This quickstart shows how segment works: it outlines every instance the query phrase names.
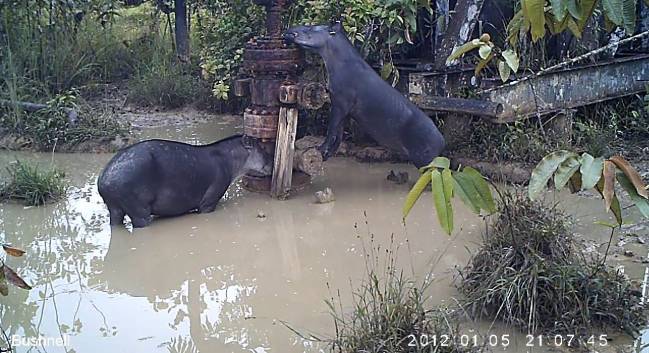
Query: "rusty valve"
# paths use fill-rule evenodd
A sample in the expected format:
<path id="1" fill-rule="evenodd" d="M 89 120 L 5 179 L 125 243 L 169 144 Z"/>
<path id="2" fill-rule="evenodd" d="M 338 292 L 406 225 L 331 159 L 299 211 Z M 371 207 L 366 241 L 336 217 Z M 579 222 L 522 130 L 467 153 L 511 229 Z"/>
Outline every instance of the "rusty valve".
<path id="1" fill-rule="evenodd" d="M 281 103 L 288 104 L 297 104 L 307 109 L 315 110 L 321 108 L 329 99 L 328 93 L 324 85 L 314 82 L 302 82 L 295 84 L 285 84 L 280 86 L 279 99 Z"/>

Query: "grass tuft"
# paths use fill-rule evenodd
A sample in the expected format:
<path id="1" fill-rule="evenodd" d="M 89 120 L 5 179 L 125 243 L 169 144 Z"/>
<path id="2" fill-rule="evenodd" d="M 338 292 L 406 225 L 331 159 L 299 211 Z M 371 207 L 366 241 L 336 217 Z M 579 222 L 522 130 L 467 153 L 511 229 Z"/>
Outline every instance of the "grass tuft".
<path id="1" fill-rule="evenodd" d="M 503 321 L 534 334 L 586 334 L 595 329 L 621 329 L 634 337 L 646 325 L 649 312 L 649 307 L 641 302 L 641 292 L 635 288 L 624 274 L 605 265 L 601 259 L 588 258 L 581 252 L 572 235 L 566 216 L 555 207 L 549 207 L 540 202 L 531 201 L 520 192 L 509 192 L 502 196 L 500 214 L 485 234 L 484 245 L 460 274 L 461 280 L 459 288 L 466 298 L 464 307 L 475 316 L 482 316 Z"/>
<path id="2" fill-rule="evenodd" d="M 333 352 L 420 352 L 460 352 L 471 351 L 470 347 L 462 347 L 457 339 L 459 327 L 451 317 L 451 312 L 444 309 L 430 309 L 425 306 L 428 298 L 424 293 L 430 282 L 419 284 L 405 276 L 395 265 L 395 255 L 394 246 L 388 249 L 373 248 L 366 258 L 367 273 L 359 287 L 352 291 L 353 300 L 351 312 L 345 313 L 340 295 L 337 299 L 332 298 L 326 301 L 335 324 L 336 334 L 333 343 Z M 433 337 L 441 338 L 448 335 L 448 345 L 439 343 L 432 346 Z M 422 345 L 422 338 L 428 342 Z M 384 264 L 380 265 L 384 256 Z"/>
<path id="3" fill-rule="evenodd" d="M 3 185 L 0 185 L 0 199 L 6 200 L 11 199 L 20 200 L 26 204 L 36 206 L 44 204 L 50 201 L 54 201 L 59 199 L 65 195 L 66 187 L 64 180 L 65 174 L 54 168 L 46 169 L 42 169 L 36 165 L 18 161 L 8 165 L 7 170 L 9 174 L 9 181 Z"/>

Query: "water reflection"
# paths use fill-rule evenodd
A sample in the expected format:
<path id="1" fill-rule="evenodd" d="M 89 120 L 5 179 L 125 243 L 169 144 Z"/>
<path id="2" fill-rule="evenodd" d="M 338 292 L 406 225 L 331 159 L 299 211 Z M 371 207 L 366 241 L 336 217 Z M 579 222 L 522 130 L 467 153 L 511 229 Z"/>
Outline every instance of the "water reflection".
<path id="1" fill-rule="evenodd" d="M 370 165 L 335 159 L 328 162 L 326 176 L 317 178 L 308 189 L 285 202 L 275 201 L 264 195 L 248 193 L 238 184 L 230 188 L 225 199 L 214 213 L 156 220 L 150 227 L 136 230 L 108 226 L 108 214 L 96 190 L 96 177 L 109 159 L 110 155 L 9 153 L 1 152 L 0 164 L 19 158 L 33 160 L 43 164 L 53 163 L 66 172 L 71 185 L 66 200 L 40 208 L 28 208 L 15 204 L 0 205 L 0 238 L 28 250 L 24 258 L 10 258 L 9 263 L 35 287 L 29 292 L 13 288 L 10 297 L 0 297 L 0 323 L 9 333 L 25 337 L 70 337 L 68 347 L 37 346 L 32 348 L 20 347 L 16 352 L 271 352 L 319 352 L 326 347 L 301 340 L 279 322 L 284 320 L 303 332 L 313 331 L 321 336 L 333 332 L 324 299 L 329 296 L 327 285 L 340 290 L 345 303 L 349 303 L 350 289 L 364 273 L 363 245 L 373 233 L 375 243 L 387 247 L 392 235 L 401 248 L 398 265 L 420 276 L 429 272 L 432 266 L 436 283 L 431 289 L 431 305 L 451 299 L 456 293 L 450 284 L 454 266 L 465 264 L 469 256 L 464 247 L 474 248 L 480 239 L 481 220 L 459 205 L 455 205 L 458 235 L 449 238 L 441 232 L 431 214 L 431 204 L 425 201 L 413 209 L 406 229 L 402 226 L 399 211 L 408 186 L 387 183 L 385 177 L 390 169 L 407 170 L 414 176 L 414 167 L 385 164 Z M 233 132 L 219 125 L 210 131 L 209 125 L 199 125 L 186 139 L 196 143 L 206 143 Z M 585 202 L 578 211 L 583 223 L 592 224 L 590 218 L 601 219 L 601 203 Z M 312 194 L 327 186 L 333 187 L 337 202 L 321 205 L 314 204 Z M 607 239 L 605 231 L 585 229 L 584 233 L 599 241 Z M 145 132 L 146 137 L 173 137 L 174 132 L 153 130 Z M 256 217 L 261 210 L 266 218 Z"/>

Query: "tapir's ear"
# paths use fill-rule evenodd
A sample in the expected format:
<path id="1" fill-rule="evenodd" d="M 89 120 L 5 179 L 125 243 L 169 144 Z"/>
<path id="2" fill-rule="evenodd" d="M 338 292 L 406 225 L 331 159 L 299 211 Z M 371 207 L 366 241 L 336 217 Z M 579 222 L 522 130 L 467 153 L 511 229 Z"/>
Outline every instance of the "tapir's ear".
<path id="1" fill-rule="evenodd" d="M 341 21 L 336 21 L 330 26 L 331 30 L 334 34 L 337 33 L 344 33 L 344 29 Z"/>

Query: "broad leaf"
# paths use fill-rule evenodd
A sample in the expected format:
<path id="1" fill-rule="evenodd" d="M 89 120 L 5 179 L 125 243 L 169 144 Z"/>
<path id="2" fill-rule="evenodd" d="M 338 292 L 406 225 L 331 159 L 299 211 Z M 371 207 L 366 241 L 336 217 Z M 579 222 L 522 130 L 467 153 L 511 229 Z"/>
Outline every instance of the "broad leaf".
<path id="1" fill-rule="evenodd" d="M 505 61 L 510 68 L 515 74 L 518 70 L 519 66 L 519 60 L 518 56 L 515 51 L 511 50 L 512 49 L 508 49 L 504 51 L 503 50 L 502 55 L 505 60 Z"/>
<path id="2" fill-rule="evenodd" d="M 582 190 L 590 189 L 594 187 L 597 183 L 601 177 L 603 166 L 604 158 L 595 158 L 587 153 L 583 153 L 581 157 L 581 164 L 580 171 L 582 175 Z"/>
<path id="3" fill-rule="evenodd" d="M 609 20 L 616 25 L 623 25 L 624 19 L 622 13 L 623 9 L 622 8 L 622 0 L 603 0 L 601 1 L 604 13 Z"/>
<path id="4" fill-rule="evenodd" d="M 621 0 L 622 4 L 622 16 L 623 22 L 622 24 L 625 30 L 627 35 L 631 35 L 635 32 L 636 20 L 636 0 Z"/>
<path id="5" fill-rule="evenodd" d="M 557 21 L 562 21 L 565 17 L 567 13 L 566 11 L 567 9 L 567 0 L 550 0 L 551 5 L 552 7 L 552 11 Z"/>
<path id="6" fill-rule="evenodd" d="M 428 171 L 422 174 L 408 194 L 404 203 L 402 213 L 404 219 L 406 218 L 412 208 L 419 198 L 426 187 L 431 181 L 431 173 Z"/>
<path id="7" fill-rule="evenodd" d="M 605 202 L 607 212 L 611 207 L 611 205 L 614 194 L 615 176 L 615 165 L 610 160 L 604 161 L 603 175 L 603 179 L 604 183 L 602 192 Z"/>
<path id="8" fill-rule="evenodd" d="M 573 175 L 579 170 L 580 164 L 578 157 L 570 157 L 560 164 L 554 176 L 554 181 L 555 189 L 559 190 L 563 188 Z"/>
<path id="9" fill-rule="evenodd" d="M 16 257 L 20 257 L 24 255 L 25 251 L 9 245 L 7 244 L 3 244 L 2 246 L 4 250 L 8 255 Z"/>
<path id="10" fill-rule="evenodd" d="M 474 213 L 479 214 L 481 209 L 483 208 L 484 202 L 480 194 L 477 190 L 470 177 L 463 172 L 453 172 L 454 187 L 454 191 L 460 198 L 467 207 Z"/>
<path id="11" fill-rule="evenodd" d="M 616 175 L 617 179 L 622 187 L 629 195 L 631 199 L 640 212 L 645 218 L 649 218 L 649 200 L 646 199 L 640 196 L 632 182 L 625 173 L 619 171 Z"/>
<path id="12" fill-rule="evenodd" d="M 478 192 L 482 201 L 481 208 L 487 211 L 488 213 L 492 213 L 496 211 L 496 207 L 493 198 L 489 185 L 484 178 L 478 171 L 471 167 L 465 167 L 463 171 L 466 176 L 468 176 Z"/>
<path id="13" fill-rule="evenodd" d="M 579 39 L 581 39 L 582 33 L 578 25 L 573 18 L 568 18 L 567 22 L 567 26 L 573 35 Z"/>
<path id="14" fill-rule="evenodd" d="M 7 281 L 12 284 L 20 288 L 28 290 L 32 289 L 32 287 L 25 282 L 17 273 L 10 268 L 4 264 L 3 269 L 4 275 Z"/>
<path id="15" fill-rule="evenodd" d="M 454 49 L 447 59 L 446 64 L 448 65 L 462 56 L 466 53 L 487 44 L 482 42 L 478 39 L 474 39 Z"/>
<path id="16" fill-rule="evenodd" d="M 486 59 L 491 55 L 492 51 L 492 50 L 491 46 L 487 45 L 484 45 L 479 48 L 479 55 L 482 59 Z"/>
<path id="17" fill-rule="evenodd" d="M 582 16 L 577 22 L 580 32 L 584 32 L 583 31 L 589 19 L 593 14 L 598 0 L 581 0 L 580 3 L 582 11 Z"/>
<path id="18" fill-rule="evenodd" d="M 621 209 L 617 195 L 613 194 L 610 205 L 610 209 L 613 213 L 620 227 L 623 223 Z M 603 177 L 596 185 L 596 189 L 600 194 L 604 199 L 604 188 L 605 182 Z"/>
<path id="19" fill-rule="evenodd" d="M 561 150 L 549 154 L 542 159 L 533 170 L 530 179 L 528 190 L 529 198 L 532 200 L 536 199 L 541 192 L 545 189 L 549 180 L 560 165 L 566 160 L 571 157 L 578 157 L 575 153 L 569 151 Z"/>
<path id="20" fill-rule="evenodd" d="M 511 71 L 510 67 L 503 61 L 502 60 L 498 60 L 498 69 L 500 77 L 502 81 L 502 82 L 506 82 L 509 78 Z"/>
<path id="21" fill-rule="evenodd" d="M 478 77 L 483 69 L 490 63 L 494 56 L 492 52 L 486 59 L 482 60 L 479 61 L 474 71 L 474 75 L 477 77 Z"/>
<path id="22" fill-rule="evenodd" d="M 445 232 L 450 235 L 453 229 L 453 213 L 451 201 L 453 190 L 453 182 L 450 169 L 446 169 L 441 173 L 437 170 L 431 170 L 432 180 L 432 193 L 438 219 Z"/>
<path id="23" fill-rule="evenodd" d="M 567 0 L 567 8 L 570 14 L 574 19 L 579 20 L 581 19 L 583 15 L 582 16 L 581 10 L 578 6 L 576 0 Z"/>
<path id="24" fill-rule="evenodd" d="M 4 296 L 7 296 L 9 292 L 8 286 L 7 282 L 5 278 L 4 269 L 5 265 L 3 264 L 4 265 L 0 266 L 0 294 Z"/>
<path id="25" fill-rule="evenodd" d="M 384 79 L 382 80 L 387 80 L 393 72 L 394 68 L 392 63 L 388 63 L 384 64 L 381 70 L 381 77 Z"/>
<path id="26" fill-rule="evenodd" d="M 419 171 L 422 173 L 427 170 L 435 168 L 444 169 L 446 169 L 450 168 L 450 161 L 448 158 L 444 157 L 436 157 L 426 166 L 420 168 Z"/>
<path id="27" fill-rule="evenodd" d="M 646 199 L 649 198 L 649 193 L 646 188 L 647 186 L 642 179 L 642 178 L 635 168 L 632 167 L 630 163 L 620 156 L 614 156 L 609 159 L 612 162 L 625 174 L 636 190 L 638 195 L 639 195 Z"/>
<path id="28" fill-rule="evenodd" d="M 606 160 L 608 161 L 604 161 L 604 173 L 602 174 L 604 181 L 604 188 L 602 191 L 602 195 L 606 204 L 606 211 L 611 210 L 611 204 L 613 201 L 613 196 L 615 196 L 615 165 L 613 162 Z"/>
<path id="29" fill-rule="evenodd" d="M 545 9 L 544 11 L 545 0 L 523 0 L 521 1 L 525 17 L 530 21 L 531 27 L 532 40 L 535 42 L 540 38 L 544 37 L 545 33 Z"/>

